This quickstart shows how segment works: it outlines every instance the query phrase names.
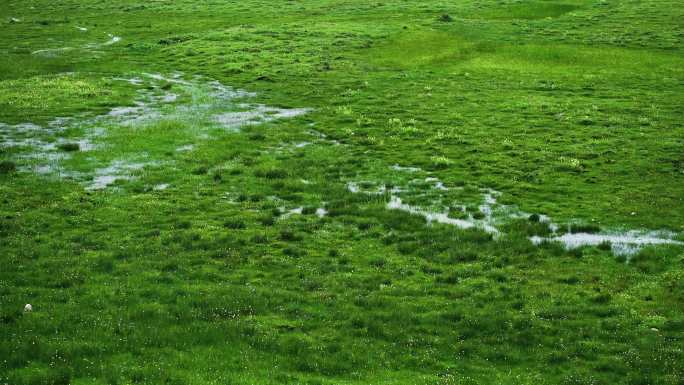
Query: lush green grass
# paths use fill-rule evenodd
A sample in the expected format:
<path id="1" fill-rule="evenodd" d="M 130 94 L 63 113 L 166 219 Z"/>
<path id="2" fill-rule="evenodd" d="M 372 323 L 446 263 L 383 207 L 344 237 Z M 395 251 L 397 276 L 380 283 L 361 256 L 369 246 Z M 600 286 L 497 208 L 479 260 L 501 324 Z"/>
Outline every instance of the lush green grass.
<path id="1" fill-rule="evenodd" d="M 587 1 L 566 2 L 544 1 L 513 1 L 497 4 L 497 7 L 486 8 L 481 12 L 477 12 L 475 17 L 490 19 L 533 19 L 554 18 L 579 9 L 592 3 Z"/>
<path id="2" fill-rule="evenodd" d="M 65 74 L 39 76 L 9 80 L 0 83 L 0 117 L 3 123 L 23 123 L 27 122 L 44 123 L 59 115 L 72 115 L 78 112 L 87 111 L 91 113 L 104 112 L 110 107 L 119 105 L 132 95 L 108 89 L 110 84 L 103 79 L 84 76 L 84 77 Z"/>
<path id="3" fill-rule="evenodd" d="M 362 190 L 413 186 L 403 197 L 411 205 L 450 207 L 450 217 L 481 216 L 482 188 L 501 191 L 499 202 L 586 230 L 634 229 L 684 231 L 684 165 L 682 8 L 676 1 L 397 1 L 371 2 L 334 0 L 221 2 L 59 1 L 5 1 L 0 31 L 0 123 L 34 123 L 44 126 L 55 117 L 73 117 L 67 130 L 30 133 L 70 155 L 46 175 L 25 170 L 42 163 L 30 146 L 0 148 L 0 384 L 127 384 L 132 383 L 215 384 L 680 384 L 684 375 L 684 250 L 676 245 L 645 248 L 629 260 L 611 255 L 609 244 L 567 251 L 559 244 L 532 245 L 528 236 L 548 234 L 548 225 L 526 217 L 504 222 L 500 238 L 480 230 L 426 223 L 423 217 L 385 208 L 390 194 L 353 194 L 346 183 L 357 182 Z M 239 102 L 289 108 L 313 108 L 307 115 L 228 130 L 212 119 L 212 114 L 240 109 L 211 97 L 207 79 L 258 93 Z M 129 125 L 95 117 L 114 107 L 133 106 L 140 91 L 176 93 L 179 99 L 159 107 L 160 117 Z M 90 181 L 113 162 L 144 164 L 105 190 L 87 190 Z M 150 81 L 143 73 L 171 74 L 179 70 L 194 86 Z M 87 152 L 68 145 L 86 136 L 95 147 Z M 426 177 L 440 178 L 450 191 L 436 190 Z M 115 79 L 143 77 L 142 87 Z M 21 311 L 26 302 L 34 305 L 31 314 Z M 106 46 L 110 34 L 123 40 Z M 395 170 L 394 164 L 421 170 Z"/>

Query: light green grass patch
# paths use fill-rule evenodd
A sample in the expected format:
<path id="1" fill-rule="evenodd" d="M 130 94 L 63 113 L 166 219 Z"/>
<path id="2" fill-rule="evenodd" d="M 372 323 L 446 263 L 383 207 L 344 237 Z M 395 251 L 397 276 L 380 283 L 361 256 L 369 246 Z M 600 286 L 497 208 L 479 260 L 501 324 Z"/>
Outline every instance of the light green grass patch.
<path id="1" fill-rule="evenodd" d="M 681 72 L 684 67 L 684 60 L 681 56 L 658 52 L 611 47 L 589 48 L 576 45 L 554 44 L 525 44 L 521 45 L 492 45 L 482 50 L 466 64 L 481 69 L 501 69 L 531 73 L 565 73 L 569 71 L 586 73 L 622 75 L 626 73 L 633 73 L 642 76 L 649 76 L 655 73 L 664 73 Z"/>
<path id="2" fill-rule="evenodd" d="M 548 18 L 555 18 L 579 9 L 588 1 L 566 1 L 562 2 L 552 1 L 531 1 L 521 0 L 519 1 L 513 1 L 494 8 L 485 9 L 482 13 L 478 12 L 472 17 L 487 19 L 523 19 L 530 20 Z"/>
<path id="3" fill-rule="evenodd" d="M 8 123 L 34 122 L 39 123 L 47 121 L 57 116 L 70 116 L 80 112 L 92 113 L 94 111 L 103 110 L 107 107 L 126 97 L 126 92 L 119 88 L 115 88 L 112 83 L 100 78 L 77 75 L 60 74 L 54 75 L 35 76 L 28 78 L 0 81 L 0 121 Z"/>
<path id="4" fill-rule="evenodd" d="M 639 50 L 625 48 L 611 47 L 590 48 L 577 45 L 561 44 L 511 44 L 468 38 L 455 32 L 448 32 L 424 30 L 418 31 L 403 32 L 369 52 L 369 62 L 383 68 L 409 69 L 430 67 L 438 70 L 453 70 L 457 68 L 476 70 L 508 70 L 530 74 L 539 73 L 567 73 L 567 71 L 601 74 L 615 74 L 634 73 L 647 76 L 656 73 L 681 73 L 684 66 L 684 59 L 680 56 L 664 52 Z"/>
<path id="5" fill-rule="evenodd" d="M 395 36 L 386 42 L 368 52 L 369 62 L 377 66 L 395 68 L 414 68 L 434 65 L 451 66 L 468 59 L 476 49 L 476 42 L 464 39 L 453 33 L 426 30 L 403 32 Z"/>

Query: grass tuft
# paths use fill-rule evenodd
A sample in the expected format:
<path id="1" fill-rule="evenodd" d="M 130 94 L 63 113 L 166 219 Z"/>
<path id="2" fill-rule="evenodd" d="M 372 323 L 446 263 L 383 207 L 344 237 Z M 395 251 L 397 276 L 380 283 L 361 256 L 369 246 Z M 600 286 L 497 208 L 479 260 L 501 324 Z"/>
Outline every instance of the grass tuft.
<path id="1" fill-rule="evenodd" d="M 17 169 L 16 164 L 12 161 L 6 160 L 2 160 L 4 161 L 0 161 L 0 174 L 5 174 L 5 175 L 14 173 Z"/>

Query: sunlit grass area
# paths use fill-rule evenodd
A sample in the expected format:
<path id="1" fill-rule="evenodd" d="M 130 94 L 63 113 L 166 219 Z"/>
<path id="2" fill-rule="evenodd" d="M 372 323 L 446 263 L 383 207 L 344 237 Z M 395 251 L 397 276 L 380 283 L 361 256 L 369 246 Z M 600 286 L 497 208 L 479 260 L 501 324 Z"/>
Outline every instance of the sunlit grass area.
<path id="1" fill-rule="evenodd" d="M 102 78 L 69 74 L 59 74 L 57 75 L 36 76 L 20 79 L 9 79 L 0 81 L 0 115 L 5 123 L 44 122 L 49 120 L 60 114 L 69 115 L 98 111 L 106 111 L 107 107 L 121 102 L 124 97 L 129 96 L 122 92 L 110 89 L 111 83 L 106 81 Z"/>

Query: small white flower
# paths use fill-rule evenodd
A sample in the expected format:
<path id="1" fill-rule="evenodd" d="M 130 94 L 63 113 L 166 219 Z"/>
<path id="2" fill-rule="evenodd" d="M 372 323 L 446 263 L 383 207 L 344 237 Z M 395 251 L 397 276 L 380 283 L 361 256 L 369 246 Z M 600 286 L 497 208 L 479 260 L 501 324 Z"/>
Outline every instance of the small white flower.
<path id="1" fill-rule="evenodd" d="M 33 309 L 31 304 L 26 304 L 24 308 L 24 312 L 32 312 Z"/>

